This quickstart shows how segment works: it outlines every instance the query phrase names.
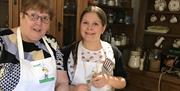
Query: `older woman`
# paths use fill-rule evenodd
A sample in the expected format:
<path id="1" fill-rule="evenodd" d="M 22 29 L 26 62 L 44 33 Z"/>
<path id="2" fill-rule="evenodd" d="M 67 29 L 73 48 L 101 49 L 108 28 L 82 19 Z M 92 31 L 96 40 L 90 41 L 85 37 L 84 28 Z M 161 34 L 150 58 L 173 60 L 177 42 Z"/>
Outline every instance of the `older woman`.
<path id="1" fill-rule="evenodd" d="M 52 14 L 52 10 L 50 6 L 50 0 L 22 0 L 21 10 L 20 15 L 20 26 L 16 28 L 4 30 L 5 31 L 0 32 L 0 43 L 1 47 L 0 66 L 1 70 L 0 75 L 0 91 L 50 91 L 59 90 L 68 91 L 68 80 L 67 75 L 63 68 L 62 57 L 62 55 L 60 51 L 59 52 L 59 47 L 55 39 L 51 36 L 46 34 L 50 27 L 50 20 L 51 20 L 53 16 Z"/>

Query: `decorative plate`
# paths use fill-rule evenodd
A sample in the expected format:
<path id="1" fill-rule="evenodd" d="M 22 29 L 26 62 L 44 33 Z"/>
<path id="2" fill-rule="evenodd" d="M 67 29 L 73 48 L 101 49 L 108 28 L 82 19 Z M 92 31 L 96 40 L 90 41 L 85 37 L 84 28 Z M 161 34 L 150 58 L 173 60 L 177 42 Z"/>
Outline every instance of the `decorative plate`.
<path id="1" fill-rule="evenodd" d="M 165 0 L 155 0 L 155 2 L 154 6 L 155 10 L 160 11 L 164 11 L 167 6 L 167 4 Z"/>
<path id="2" fill-rule="evenodd" d="M 180 0 L 170 0 L 169 4 L 168 5 L 169 11 L 179 11 L 180 9 Z"/>

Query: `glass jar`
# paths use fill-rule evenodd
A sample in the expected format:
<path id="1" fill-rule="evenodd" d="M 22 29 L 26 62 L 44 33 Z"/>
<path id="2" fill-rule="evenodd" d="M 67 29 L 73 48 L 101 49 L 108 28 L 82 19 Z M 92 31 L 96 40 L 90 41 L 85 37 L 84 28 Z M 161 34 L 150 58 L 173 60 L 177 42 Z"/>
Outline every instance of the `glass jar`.
<path id="1" fill-rule="evenodd" d="M 115 35 L 115 44 L 116 46 L 120 46 L 121 44 L 121 39 L 119 35 Z"/>
<path id="2" fill-rule="evenodd" d="M 113 0 L 108 0 L 108 6 L 114 6 L 115 5 L 115 1 Z"/>
<path id="3" fill-rule="evenodd" d="M 113 14 L 111 13 L 109 13 L 108 16 L 108 21 L 109 23 L 113 23 L 114 22 L 113 18 Z"/>
<path id="4" fill-rule="evenodd" d="M 93 4 L 96 4 L 96 6 L 99 2 L 99 0 L 93 0 Z"/>
<path id="5" fill-rule="evenodd" d="M 160 66 L 161 54 L 161 50 L 157 49 L 154 49 L 150 51 L 149 56 L 149 71 L 158 72 L 160 71 Z"/>
<path id="6" fill-rule="evenodd" d="M 130 59 L 128 63 L 128 66 L 132 68 L 139 68 L 140 64 L 140 51 L 131 51 L 131 54 Z"/>
<path id="7" fill-rule="evenodd" d="M 127 37 L 125 33 L 122 33 L 121 36 L 121 45 L 124 46 L 125 46 L 127 41 Z"/>
<path id="8" fill-rule="evenodd" d="M 107 4 L 107 0 L 102 0 L 102 4 L 106 5 Z"/>

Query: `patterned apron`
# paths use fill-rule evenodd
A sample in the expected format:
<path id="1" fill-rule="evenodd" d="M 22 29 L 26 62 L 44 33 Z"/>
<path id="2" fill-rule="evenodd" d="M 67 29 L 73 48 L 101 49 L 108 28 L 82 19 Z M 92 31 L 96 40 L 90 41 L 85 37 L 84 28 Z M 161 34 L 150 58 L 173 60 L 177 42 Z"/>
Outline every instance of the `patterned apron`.
<path id="1" fill-rule="evenodd" d="M 92 73 L 94 69 L 97 69 L 98 70 L 102 68 L 102 63 L 90 62 L 88 62 L 82 61 L 80 53 L 81 53 L 82 49 L 82 44 L 79 44 L 78 49 L 77 66 L 75 72 L 74 77 L 72 81 L 72 84 L 76 85 L 77 84 L 82 83 L 87 84 L 87 82 L 89 79 L 90 81 L 92 77 Z M 102 44 L 103 48 L 106 52 L 108 57 L 112 59 L 113 61 L 114 62 L 115 62 L 112 49 L 110 45 L 105 42 L 101 41 L 101 46 Z M 96 88 L 93 86 L 90 87 L 91 91 L 112 91 L 112 88 L 108 85 L 105 86 L 101 88 Z M 80 43 L 82 43 L 81 41 Z"/>

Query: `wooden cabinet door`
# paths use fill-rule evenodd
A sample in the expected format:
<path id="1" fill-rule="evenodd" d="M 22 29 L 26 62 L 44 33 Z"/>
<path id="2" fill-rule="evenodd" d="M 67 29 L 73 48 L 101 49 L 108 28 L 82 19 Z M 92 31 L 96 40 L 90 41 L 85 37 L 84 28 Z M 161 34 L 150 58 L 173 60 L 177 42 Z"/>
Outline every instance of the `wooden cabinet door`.
<path id="1" fill-rule="evenodd" d="M 21 2 L 20 4 L 21 0 L 8 0 L 9 2 L 9 27 L 11 28 L 19 26 L 19 22 L 20 24 L 19 20 L 20 8 L 20 6 Z"/>
<path id="2" fill-rule="evenodd" d="M 52 20 L 50 25 L 50 29 L 48 33 L 52 34 L 58 41 L 59 45 L 61 46 L 69 44 L 72 42 L 80 40 L 79 26 L 80 16 L 80 15 L 87 5 L 88 0 L 51 0 L 51 2 L 53 10 L 54 16 Z M 20 8 L 21 0 L 1 0 L 0 3 L 0 24 L 0 30 L 6 28 L 11 28 L 19 26 L 19 20 Z M 75 7 L 74 5 L 75 11 L 73 14 L 67 13 L 66 9 L 65 11 L 66 6 L 66 2 L 73 3 L 71 2 L 75 2 Z M 72 25 L 74 26 L 71 26 Z M 72 40 L 69 40 L 70 39 Z M 68 40 L 70 41 L 67 41 Z"/>
<path id="3" fill-rule="evenodd" d="M 78 5 L 77 10 L 78 13 L 77 14 L 76 29 L 76 41 L 80 40 L 81 38 L 80 32 L 79 29 L 80 31 L 79 25 L 80 27 L 80 16 L 83 11 L 88 5 L 88 0 L 77 0 Z"/>
<path id="4" fill-rule="evenodd" d="M 87 5 L 87 0 L 54 0 L 53 5 L 55 17 L 54 18 L 52 21 L 51 25 L 51 29 L 50 33 L 54 35 L 58 41 L 58 43 L 61 45 L 59 46 L 64 46 L 69 44 L 80 39 L 79 28 L 79 23 L 80 15 L 84 9 Z"/>
<path id="5" fill-rule="evenodd" d="M 1 0 L 0 3 L 0 12 L 1 10 L 0 15 L 0 21 L 1 19 L 0 23 L 0 27 L 1 29 L 4 28 L 10 28 L 15 27 L 19 25 L 19 16 L 20 8 L 19 10 L 20 6 L 20 0 Z"/>
<path id="6" fill-rule="evenodd" d="M 161 91 L 180 91 L 180 88 L 178 84 L 169 83 L 164 81 L 163 83 L 162 81 L 161 87 Z"/>

